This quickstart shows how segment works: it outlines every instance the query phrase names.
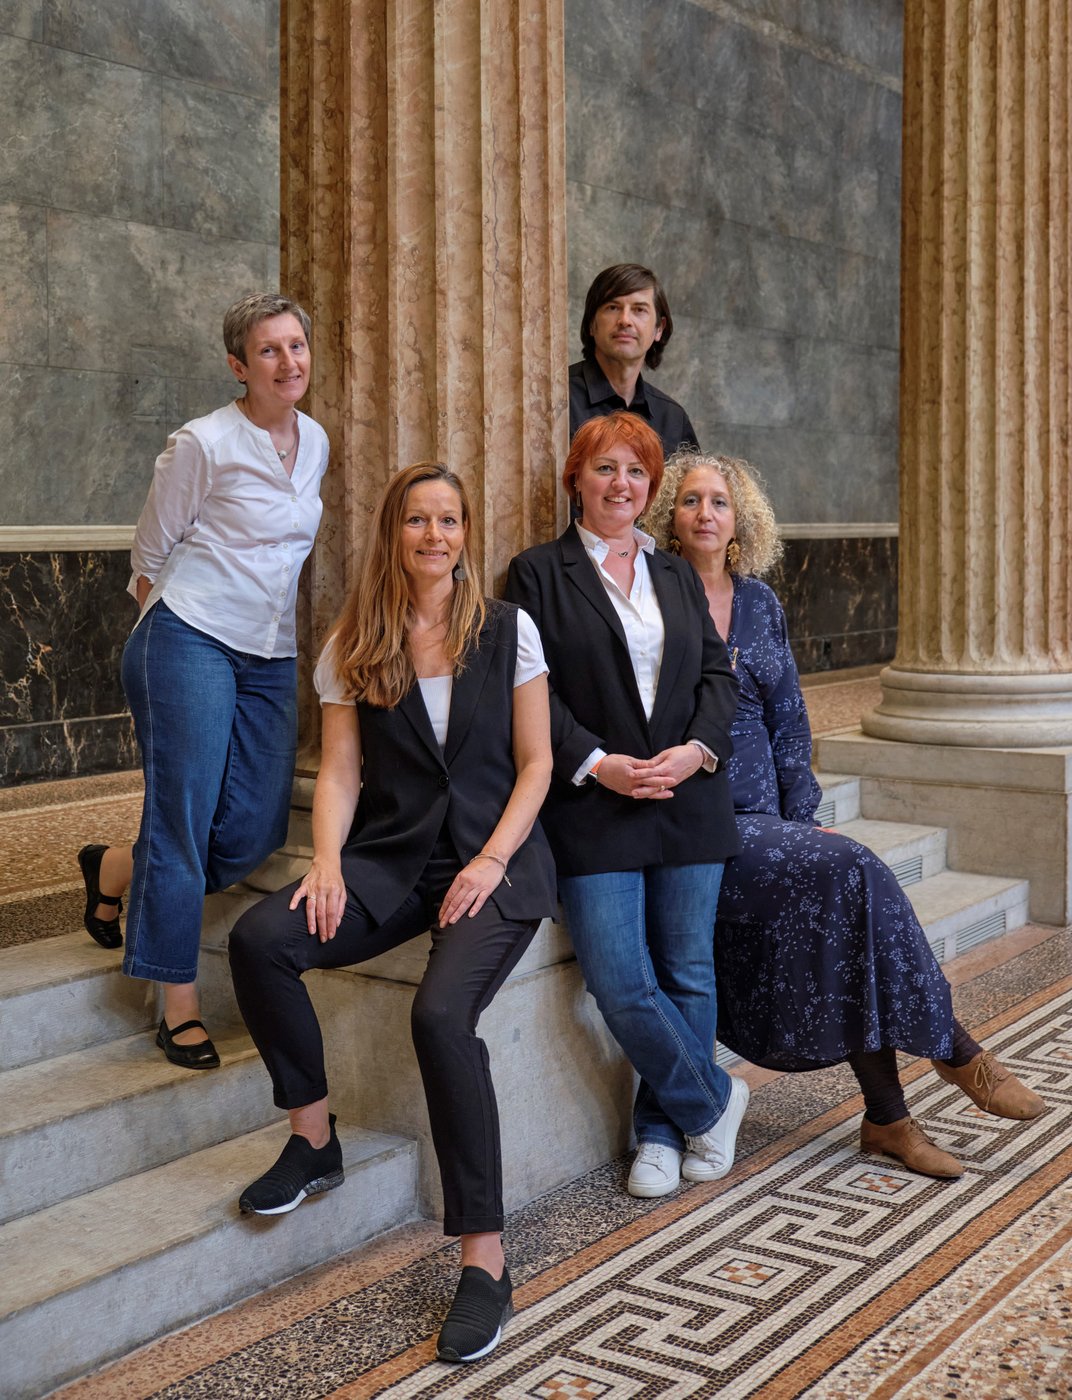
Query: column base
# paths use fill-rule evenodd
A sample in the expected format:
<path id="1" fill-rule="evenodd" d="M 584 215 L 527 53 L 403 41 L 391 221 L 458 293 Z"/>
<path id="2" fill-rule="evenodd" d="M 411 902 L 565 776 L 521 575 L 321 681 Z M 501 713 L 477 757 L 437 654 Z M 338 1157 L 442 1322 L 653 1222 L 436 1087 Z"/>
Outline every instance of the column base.
<path id="1" fill-rule="evenodd" d="M 1072 674 L 958 674 L 905 671 L 889 665 L 880 673 L 883 695 L 880 705 L 860 718 L 863 732 L 876 738 L 921 744 L 1013 748 L 1063 747 L 1072 744 Z"/>

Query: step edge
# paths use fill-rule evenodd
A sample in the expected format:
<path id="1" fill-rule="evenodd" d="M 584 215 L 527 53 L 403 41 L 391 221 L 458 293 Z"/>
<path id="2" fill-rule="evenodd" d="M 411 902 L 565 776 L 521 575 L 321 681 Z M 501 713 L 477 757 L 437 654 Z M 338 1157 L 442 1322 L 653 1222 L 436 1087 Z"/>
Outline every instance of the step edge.
<path id="1" fill-rule="evenodd" d="M 202 1238 L 217 1230 L 232 1228 L 246 1220 L 238 1211 L 236 1203 L 224 1214 L 212 1214 L 188 1225 L 164 1243 L 143 1241 L 140 1252 L 107 1262 L 91 1274 L 86 1273 L 29 1296 L 24 1295 L 17 1306 L 5 1309 L 0 1298 L 0 1322 L 14 1318 L 27 1311 L 91 1285 L 108 1274 L 139 1263 Z M 418 1140 L 347 1125 L 339 1135 L 344 1144 L 343 1159 L 347 1172 L 357 1174 L 394 1158 L 409 1160 L 419 1157 Z M 16 1226 L 29 1230 L 33 1223 L 50 1214 L 73 1210 L 75 1206 L 103 1193 L 128 1193 L 133 1183 L 142 1182 L 155 1175 L 177 1170 L 180 1165 L 260 1134 L 270 1133 L 279 1128 L 277 1123 L 264 1126 L 214 1144 L 198 1151 L 53 1205 L 0 1226 L 0 1243 L 5 1232 Z M 373 1150 L 351 1155 L 366 1144 L 368 1138 L 378 1143 Z M 414 1190 L 415 1207 L 419 1205 L 418 1193 Z"/>

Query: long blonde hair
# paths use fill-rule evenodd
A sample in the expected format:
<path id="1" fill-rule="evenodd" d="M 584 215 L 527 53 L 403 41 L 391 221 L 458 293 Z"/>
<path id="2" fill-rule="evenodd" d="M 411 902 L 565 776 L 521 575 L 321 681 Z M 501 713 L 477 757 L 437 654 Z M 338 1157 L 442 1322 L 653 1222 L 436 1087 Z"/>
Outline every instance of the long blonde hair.
<path id="1" fill-rule="evenodd" d="M 463 481 L 446 466 L 429 460 L 401 470 L 390 480 L 376 509 L 359 576 L 344 605 L 333 630 L 335 667 L 349 697 L 383 708 L 396 707 L 417 679 L 408 648 L 408 629 L 412 619 L 409 585 L 400 560 L 400 538 L 410 488 L 425 481 L 445 482 L 458 494 L 461 506 L 464 540 L 448 614 L 445 648 L 454 676 L 463 671 L 467 653 L 476 646 L 485 620 L 485 605 L 471 553 L 471 508 Z"/>

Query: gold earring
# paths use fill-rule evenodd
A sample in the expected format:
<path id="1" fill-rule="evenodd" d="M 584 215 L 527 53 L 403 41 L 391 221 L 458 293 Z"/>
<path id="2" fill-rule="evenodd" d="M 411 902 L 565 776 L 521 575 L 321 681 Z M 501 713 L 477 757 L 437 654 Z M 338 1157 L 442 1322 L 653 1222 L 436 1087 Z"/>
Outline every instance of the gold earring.
<path id="1" fill-rule="evenodd" d="M 671 535 L 668 546 L 668 551 L 675 555 L 680 555 L 681 551 L 681 545 L 679 540 L 675 535 Z"/>
<path id="2" fill-rule="evenodd" d="M 735 538 L 728 543 L 726 551 L 726 562 L 727 566 L 731 572 L 736 572 L 740 564 L 741 550 L 739 545 Z"/>

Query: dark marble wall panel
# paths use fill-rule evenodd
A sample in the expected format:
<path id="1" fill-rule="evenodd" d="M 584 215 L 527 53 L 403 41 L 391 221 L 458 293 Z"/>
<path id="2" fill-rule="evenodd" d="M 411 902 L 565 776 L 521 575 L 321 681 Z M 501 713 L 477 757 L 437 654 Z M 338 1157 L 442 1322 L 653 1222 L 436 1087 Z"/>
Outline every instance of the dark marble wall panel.
<path id="1" fill-rule="evenodd" d="M 0 142 L 0 192 L 8 198 L 153 222 L 161 217 L 160 138 L 158 79 L 125 67 L 0 35 L 0 82 L 5 93 L 5 105 L 19 114 L 19 139 Z"/>
<path id="2" fill-rule="evenodd" d="M 165 81 L 162 87 L 162 121 L 164 157 L 164 223 L 204 234 L 265 244 L 276 241 L 278 230 L 279 133 L 276 105 L 226 92 L 214 92 L 196 84 Z"/>
<path id="3" fill-rule="evenodd" d="M 129 557 L 125 551 L 72 553 L 0 553 L 0 744 L 6 783 L 131 767 L 136 762 L 119 674 L 120 655 L 137 612 L 125 589 L 129 574 Z"/>
<path id="4" fill-rule="evenodd" d="M 769 581 L 783 602 L 797 667 L 804 673 L 884 663 L 892 659 L 896 645 L 897 603 L 897 541 L 895 537 L 787 539 L 783 560 Z"/>
<path id="5" fill-rule="evenodd" d="M 268 26 L 274 7 L 259 0 L 95 0 L 44 0 L 44 40 L 47 44 L 96 56 L 135 68 L 175 77 L 188 78 L 216 87 L 260 96 L 271 80 Z"/>
<path id="6" fill-rule="evenodd" d="M 44 0 L 0 0 L 0 34 L 10 34 L 20 38 L 40 41 L 43 36 L 43 12 Z"/>
<path id="7" fill-rule="evenodd" d="M 113 713 L 126 709 L 116 661 L 136 616 L 136 606 L 125 590 L 130 575 L 129 556 L 125 551 L 0 554 L 0 651 L 3 681 L 0 691 L 0 722 L 34 723 Z"/>
<path id="8" fill-rule="evenodd" d="M 49 275 L 50 363 L 65 368 L 94 369 L 102 364 L 135 368 L 138 361 L 155 373 L 206 378 L 220 367 L 223 354 L 219 323 L 225 302 L 264 285 L 265 251 L 263 244 L 214 238 L 137 223 L 97 219 L 52 210 L 49 217 Z M 87 265 L 95 269 L 93 278 L 85 277 Z"/>
<path id="9" fill-rule="evenodd" d="M 578 325 L 587 284 L 600 268 L 616 260 L 649 263 L 661 274 L 674 309 L 675 335 L 655 382 L 686 404 L 704 445 L 747 456 L 764 469 L 781 520 L 825 524 L 883 522 L 897 519 L 901 0 L 719 0 L 709 5 L 678 0 L 566 0 L 568 230 L 571 325 Z"/>
<path id="10" fill-rule="evenodd" d="M 903 13 L 902 0 L 872 0 L 868 3 L 838 3 L 834 0 L 734 0 L 734 9 L 744 15 L 786 26 L 804 40 L 885 73 L 896 70 L 900 62 Z"/>
<path id="11" fill-rule="evenodd" d="M 0 0 L 0 90 L 4 91 L 5 129 L 0 144 L 0 359 L 0 476 L 4 525 L 61 526 L 133 523 L 140 511 L 152 465 L 170 429 L 223 403 L 234 392 L 219 333 L 223 309 L 240 294 L 278 286 L 278 0 Z"/>
<path id="12" fill-rule="evenodd" d="M 140 764 L 130 716 L 122 714 L 50 723 L 26 725 L 0 725 L 0 762 L 6 786 L 136 769 Z"/>
<path id="13" fill-rule="evenodd" d="M 0 495 L 4 525 L 134 523 L 140 513 L 156 459 L 171 428 L 227 401 L 228 381 L 175 381 L 142 373 L 120 374 L 13 366 L 0 379 L 0 442 L 10 445 L 0 453 Z"/>
<path id="14" fill-rule="evenodd" d="M 48 350 L 47 295 L 47 252 L 45 211 L 38 207 L 14 204 L 0 205 L 0 306 L 4 307 L 0 321 L 0 361 L 20 360 L 25 363 L 40 364 L 46 362 Z"/>

